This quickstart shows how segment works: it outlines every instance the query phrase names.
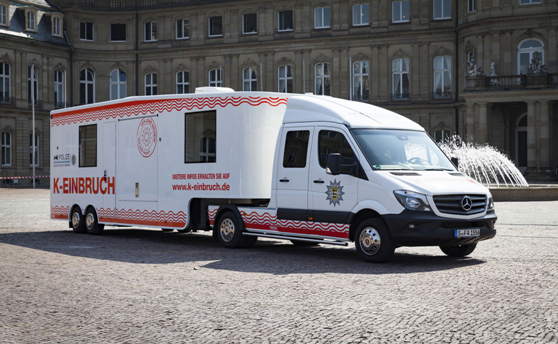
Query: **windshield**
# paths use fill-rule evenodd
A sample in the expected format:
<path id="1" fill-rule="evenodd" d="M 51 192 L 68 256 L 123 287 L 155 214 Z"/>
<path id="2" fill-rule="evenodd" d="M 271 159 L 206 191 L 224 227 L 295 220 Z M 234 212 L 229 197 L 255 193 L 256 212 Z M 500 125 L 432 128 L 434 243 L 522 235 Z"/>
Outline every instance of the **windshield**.
<path id="1" fill-rule="evenodd" d="M 379 170 L 455 170 L 453 165 L 439 148 L 425 132 L 397 130 L 354 129 L 352 132 L 372 168 Z"/>

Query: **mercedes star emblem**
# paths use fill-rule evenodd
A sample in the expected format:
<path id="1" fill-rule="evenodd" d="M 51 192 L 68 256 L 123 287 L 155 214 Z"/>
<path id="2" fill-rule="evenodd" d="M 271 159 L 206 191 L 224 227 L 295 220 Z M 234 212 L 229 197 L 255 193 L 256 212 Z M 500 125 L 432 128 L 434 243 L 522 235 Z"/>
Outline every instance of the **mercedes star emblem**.
<path id="1" fill-rule="evenodd" d="M 463 210 L 468 211 L 471 209 L 472 205 L 472 201 L 470 197 L 468 196 L 464 196 L 461 201 L 461 205 L 463 209 Z"/>

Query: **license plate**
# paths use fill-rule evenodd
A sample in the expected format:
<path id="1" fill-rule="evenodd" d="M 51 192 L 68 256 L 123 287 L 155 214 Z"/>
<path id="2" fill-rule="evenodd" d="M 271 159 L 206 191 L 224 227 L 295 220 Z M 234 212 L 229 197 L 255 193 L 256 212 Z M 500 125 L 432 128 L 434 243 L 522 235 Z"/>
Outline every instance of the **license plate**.
<path id="1" fill-rule="evenodd" d="M 467 238 L 476 237 L 480 236 L 480 229 L 462 229 L 458 230 L 455 230 L 455 237 L 458 238 Z"/>

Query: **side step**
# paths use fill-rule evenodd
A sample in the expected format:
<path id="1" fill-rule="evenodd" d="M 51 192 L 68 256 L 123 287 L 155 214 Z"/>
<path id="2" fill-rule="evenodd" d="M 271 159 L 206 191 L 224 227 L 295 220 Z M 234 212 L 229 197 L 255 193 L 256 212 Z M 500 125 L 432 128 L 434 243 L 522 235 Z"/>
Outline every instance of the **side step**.
<path id="1" fill-rule="evenodd" d="M 347 242 L 336 241 L 332 241 L 320 239 L 314 239 L 289 236 L 282 235 L 264 234 L 248 232 L 243 232 L 243 235 L 249 236 L 253 236 L 271 238 L 279 239 L 284 240 L 293 240 L 323 244 L 335 245 L 342 246 L 348 246 Z"/>

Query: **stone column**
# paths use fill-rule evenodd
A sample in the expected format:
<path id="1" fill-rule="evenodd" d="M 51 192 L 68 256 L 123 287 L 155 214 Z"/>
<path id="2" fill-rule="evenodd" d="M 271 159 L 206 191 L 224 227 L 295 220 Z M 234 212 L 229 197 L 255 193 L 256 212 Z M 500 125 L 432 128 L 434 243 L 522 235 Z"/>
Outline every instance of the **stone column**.
<path id="1" fill-rule="evenodd" d="M 380 96 L 379 95 L 379 65 L 379 46 L 375 44 L 372 48 L 372 52 L 371 59 L 369 67 L 369 71 L 370 95 L 370 101 L 373 102 L 379 101 Z"/>
<path id="2" fill-rule="evenodd" d="M 257 75 L 259 76 L 258 85 L 258 91 L 262 90 L 265 91 L 271 91 L 266 88 L 266 80 L 268 77 L 267 73 L 265 73 L 266 67 L 266 63 L 265 61 L 266 55 L 264 52 L 260 52 L 259 54 L 258 52 L 258 58 Z"/>
<path id="3" fill-rule="evenodd" d="M 340 72 L 343 77 L 341 78 L 339 87 L 340 89 L 340 97 L 344 99 L 350 99 L 350 91 L 351 93 L 349 81 L 351 77 L 351 73 L 349 68 L 353 68 L 349 66 L 349 48 L 340 48 Z"/>
<path id="4" fill-rule="evenodd" d="M 477 142 L 482 143 L 487 143 L 488 141 L 488 122 L 487 109 L 487 105 L 486 103 L 482 103 L 480 104 L 479 105 L 479 124 L 478 122 L 479 128 Z"/>
<path id="5" fill-rule="evenodd" d="M 536 101 L 527 101 L 528 109 L 527 114 L 528 118 L 527 133 L 527 167 L 535 169 L 536 165 L 536 121 L 535 116 L 536 112 L 535 109 Z"/>
<path id="6" fill-rule="evenodd" d="M 295 65 L 293 79 L 294 92 L 298 93 L 302 93 L 307 92 L 303 88 L 303 84 L 307 91 L 312 92 L 312 89 L 308 84 L 305 79 L 306 75 L 309 74 L 308 68 L 309 64 L 308 61 L 304 61 L 306 65 L 303 69 L 303 50 L 295 50 L 295 56 L 294 63 Z"/>
<path id="7" fill-rule="evenodd" d="M 274 53 L 273 51 L 270 51 L 266 52 L 266 60 L 264 64 L 265 69 L 266 73 L 266 84 L 265 89 L 266 91 L 277 92 L 278 90 L 276 75 L 276 71 L 274 59 Z"/>
<path id="8" fill-rule="evenodd" d="M 388 48 L 388 44 L 382 44 L 380 47 L 379 71 L 380 81 L 379 92 L 380 90 L 380 101 L 388 101 L 390 96 L 390 90 L 388 86 L 388 80 L 390 79 L 389 72 L 391 69 L 388 62 L 388 54 L 387 56 Z"/>
<path id="9" fill-rule="evenodd" d="M 539 138 L 538 153 L 539 151 L 538 160 L 540 165 L 536 167 L 546 170 L 550 167 L 550 142 L 549 119 L 549 100 L 543 100 L 539 101 L 540 105 L 540 115 Z"/>
<path id="10" fill-rule="evenodd" d="M 467 103 L 466 124 L 467 127 L 466 138 L 468 142 L 474 142 L 476 138 L 475 127 L 475 103 Z"/>
<path id="11" fill-rule="evenodd" d="M 340 51 L 338 47 L 334 47 L 332 50 L 332 54 L 333 58 L 332 57 L 331 79 L 332 81 L 336 80 L 340 81 L 342 77 L 340 73 L 341 68 L 340 61 Z M 332 96 L 336 97 L 340 97 L 340 83 L 331 82 L 331 86 Z M 350 78 L 350 75 L 347 77 Z M 343 76 L 346 77 L 348 76 Z"/>

